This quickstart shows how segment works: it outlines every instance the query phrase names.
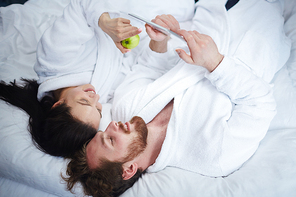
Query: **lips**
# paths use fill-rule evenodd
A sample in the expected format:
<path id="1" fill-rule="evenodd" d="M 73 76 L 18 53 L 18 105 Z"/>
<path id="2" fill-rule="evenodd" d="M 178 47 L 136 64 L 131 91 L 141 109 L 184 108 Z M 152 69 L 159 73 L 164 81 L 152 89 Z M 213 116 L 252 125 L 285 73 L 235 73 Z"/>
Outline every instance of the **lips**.
<path id="1" fill-rule="evenodd" d="M 89 89 L 84 90 L 84 92 L 91 92 L 95 94 L 96 94 L 95 90 L 91 88 L 87 88 Z"/>
<path id="2" fill-rule="evenodd" d="M 125 128 L 130 132 L 131 131 L 130 128 L 130 123 L 128 122 L 125 123 Z"/>

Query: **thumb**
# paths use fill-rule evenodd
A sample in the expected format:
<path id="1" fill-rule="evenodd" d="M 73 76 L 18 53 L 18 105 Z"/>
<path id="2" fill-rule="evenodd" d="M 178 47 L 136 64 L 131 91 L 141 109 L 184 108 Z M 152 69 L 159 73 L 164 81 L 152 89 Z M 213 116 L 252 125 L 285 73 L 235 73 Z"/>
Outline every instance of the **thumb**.
<path id="1" fill-rule="evenodd" d="M 121 42 L 116 42 L 115 44 L 116 46 L 123 54 L 131 51 L 131 50 L 126 48 L 122 46 Z"/>
<path id="2" fill-rule="evenodd" d="M 194 63 L 190 55 L 189 55 L 182 49 L 176 49 L 175 51 L 178 53 L 179 57 L 185 61 L 185 62 L 190 64 L 194 64 Z"/>
<path id="3" fill-rule="evenodd" d="M 146 27 L 146 31 L 148 35 L 151 39 L 155 39 L 156 34 L 154 29 L 150 26 L 146 24 L 145 27 Z"/>

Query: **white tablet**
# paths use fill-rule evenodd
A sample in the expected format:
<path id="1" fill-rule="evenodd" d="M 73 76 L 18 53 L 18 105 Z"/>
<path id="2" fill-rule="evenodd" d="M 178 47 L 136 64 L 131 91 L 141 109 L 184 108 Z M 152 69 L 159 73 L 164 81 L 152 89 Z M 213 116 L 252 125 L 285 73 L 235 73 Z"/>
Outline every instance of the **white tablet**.
<path id="1" fill-rule="evenodd" d="M 148 24 L 149 25 L 166 35 L 172 35 L 180 39 L 184 42 L 186 43 L 185 39 L 181 36 L 172 31 L 161 26 L 157 24 L 143 18 L 137 15 L 130 13 L 124 13 L 136 19 Z"/>

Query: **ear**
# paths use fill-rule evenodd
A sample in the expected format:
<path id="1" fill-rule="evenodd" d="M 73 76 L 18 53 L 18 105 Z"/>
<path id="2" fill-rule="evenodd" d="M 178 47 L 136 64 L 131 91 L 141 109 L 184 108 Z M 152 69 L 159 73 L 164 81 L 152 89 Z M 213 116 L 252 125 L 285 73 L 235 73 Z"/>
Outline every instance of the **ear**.
<path id="1" fill-rule="evenodd" d="M 123 165 L 123 175 L 122 173 L 123 180 L 127 180 L 133 177 L 136 173 L 138 169 L 138 164 L 136 163 L 126 163 L 124 164 Z"/>
<path id="2" fill-rule="evenodd" d="M 63 100 L 58 100 L 60 101 L 55 102 L 53 106 L 50 108 L 52 109 L 62 104 L 63 102 Z"/>

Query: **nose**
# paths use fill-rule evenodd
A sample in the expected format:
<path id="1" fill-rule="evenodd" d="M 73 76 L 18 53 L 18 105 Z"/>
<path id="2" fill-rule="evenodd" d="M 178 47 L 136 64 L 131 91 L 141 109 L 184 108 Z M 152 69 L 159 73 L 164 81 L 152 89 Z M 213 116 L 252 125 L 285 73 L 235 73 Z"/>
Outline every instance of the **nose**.
<path id="1" fill-rule="evenodd" d="M 119 126 L 117 122 L 115 121 L 111 121 L 108 126 L 106 130 L 104 131 L 107 132 L 112 132 L 110 133 L 114 132 L 118 132 L 119 130 Z"/>
<path id="2" fill-rule="evenodd" d="M 97 94 L 93 93 L 88 93 L 88 97 L 90 98 L 90 102 L 93 104 L 97 104 L 100 98 L 101 97 Z"/>
<path id="3" fill-rule="evenodd" d="M 119 131 L 120 130 L 118 122 L 114 121 L 112 121 L 115 129 L 115 131 Z"/>
<path id="4" fill-rule="evenodd" d="M 98 94 L 96 94 L 94 100 L 95 103 L 97 108 L 101 110 L 102 112 L 102 105 L 99 101 L 100 97 Z"/>
<path id="5" fill-rule="evenodd" d="M 99 98 L 100 100 L 100 95 L 98 94 L 96 94 L 95 97 L 95 98 L 98 103 Z"/>
<path id="6" fill-rule="evenodd" d="M 113 131 L 115 132 L 119 132 L 125 134 L 127 133 L 120 127 L 120 126 L 118 122 L 114 121 L 113 120 L 110 124 L 110 126 L 111 126 Z"/>
<path id="7" fill-rule="evenodd" d="M 100 102 L 96 102 L 96 108 L 102 111 L 102 104 Z"/>

